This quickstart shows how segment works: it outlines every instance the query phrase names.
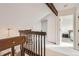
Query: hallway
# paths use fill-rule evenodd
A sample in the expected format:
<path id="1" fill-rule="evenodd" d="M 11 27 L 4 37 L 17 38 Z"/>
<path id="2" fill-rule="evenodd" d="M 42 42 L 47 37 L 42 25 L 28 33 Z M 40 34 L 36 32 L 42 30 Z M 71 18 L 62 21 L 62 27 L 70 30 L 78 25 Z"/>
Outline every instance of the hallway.
<path id="1" fill-rule="evenodd" d="M 58 52 L 56 55 L 59 53 L 60 53 L 60 56 L 62 54 L 68 56 L 79 56 L 79 51 L 73 49 L 73 45 L 72 44 L 64 43 L 63 43 L 59 45 L 55 45 L 51 43 L 47 44 L 46 45 L 46 49 L 51 49 L 49 50 Z"/>

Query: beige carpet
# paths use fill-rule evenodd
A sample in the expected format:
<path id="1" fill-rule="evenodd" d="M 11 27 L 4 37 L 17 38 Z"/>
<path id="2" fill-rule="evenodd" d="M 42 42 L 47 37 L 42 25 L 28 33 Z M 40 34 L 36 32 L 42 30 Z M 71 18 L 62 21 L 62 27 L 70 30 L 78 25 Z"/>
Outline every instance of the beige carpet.
<path id="1" fill-rule="evenodd" d="M 51 49 L 46 49 L 46 56 L 66 56 L 66 55 L 55 51 L 49 50 Z M 20 53 L 18 53 L 17 56 L 20 56 Z M 29 56 L 30 55 L 25 54 L 25 56 Z"/>
<path id="2" fill-rule="evenodd" d="M 46 51 L 46 56 L 65 56 L 67 55 L 54 51 L 47 48 Z M 6 50 L 1 52 L 0 51 L 0 55 L 2 55 L 7 52 L 11 50 L 9 49 Z M 20 56 L 20 52 L 16 54 L 16 56 Z M 29 56 L 27 54 L 24 56 Z"/>
<path id="3" fill-rule="evenodd" d="M 46 49 L 46 56 L 66 56 L 66 55 L 55 51 L 48 49 Z"/>

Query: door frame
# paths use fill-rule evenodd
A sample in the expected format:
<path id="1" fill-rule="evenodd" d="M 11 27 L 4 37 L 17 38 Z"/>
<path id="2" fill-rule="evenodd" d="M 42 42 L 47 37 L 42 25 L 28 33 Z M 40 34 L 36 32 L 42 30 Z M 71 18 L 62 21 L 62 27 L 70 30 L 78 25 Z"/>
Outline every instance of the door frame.
<path id="1" fill-rule="evenodd" d="M 75 25 L 76 21 L 76 14 L 75 10 L 76 12 L 75 7 L 73 11 L 74 12 L 67 14 L 60 15 L 57 17 L 68 15 L 73 15 L 73 37 L 74 35 L 73 42 L 73 49 L 75 46 L 75 40 L 76 36 L 75 31 L 76 33 L 75 29 L 76 30 L 75 28 L 76 24 Z M 58 30 L 59 33 L 59 37 L 60 35 L 60 27 L 59 27 L 59 32 Z M 59 21 L 59 26 L 60 26 L 60 19 Z M 60 37 L 59 38 L 60 40 Z"/>

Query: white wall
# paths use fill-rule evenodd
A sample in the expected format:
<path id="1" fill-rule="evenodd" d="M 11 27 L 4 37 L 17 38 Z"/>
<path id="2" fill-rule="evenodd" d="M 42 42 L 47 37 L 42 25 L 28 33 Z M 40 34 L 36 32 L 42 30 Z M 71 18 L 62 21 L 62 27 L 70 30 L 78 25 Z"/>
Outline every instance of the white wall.
<path id="1" fill-rule="evenodd" d="M 50 11 L 48 7 L 44 4 L 41 3 L 39 4 L 40 3 L 36 4 L 31 3 L 33 4 L 29 3 L 31 4 L 25 3 L 27 4 L 0 4 L 0 38 L 7 37 L 8 32 L 7 34 L 8 31 L 7 30 L 8 28 L 12 29 L 10 31 L 10 36 L 14 36 L 19 34 L 18 31 L 18 30 L 23 29 L 32 29 L 38 31 L 39 30 L 40 31 L 41 30 L 41 26 L 40 19 L 44 16 L 50 13 Z"/>
<path id="2" fill-rule="evenodd" d="M 58 15 L 57 17 L 54 13 L 50 13 L 50 14 L 43 18 L 42 20 L 47 20 L 47 39 L 49 42 L 59 44 L 60 40 L 58 38 L 58 27 L 57 29 L 58 23 L 56 22 L 60 21 L 58 19 Z"/>
<path id="3" fill-rule="evenodd" d="M 47 24 L 48 21 L 46 20 L 42 20 L 41 23 L 41 29 L 43 32 L 47 32 L 47 26 L 48 22 Z"/>
<path id="4" fill-rule="evenodd" d="M 58 19 L 57 15 L 56 17 L 54 13 L 52 13 L 50 9 L 44 4 L 0 4 L 0 38 L 8 37 L 8 33 L 7 29 L 10 28 L 11 29 L 10 32 L 10 36 L 14 36 L 19 35 L 18 30 L 25 29 L 31 29 L 37 31 L 41 31 L 41 18 L 42 20 L 44 16 L 48 15 L 50 15 L 45 18 L 48 20 L 48 27 L 47 25 L 48 28 L 47 29 L 48 33 L 47 31 L 48 40 L 52 42 L 56 42 L 55 43 L 59 42 L 59 40 L 57 40 L 57 26 L 58 22 L 57 24 Z"/>

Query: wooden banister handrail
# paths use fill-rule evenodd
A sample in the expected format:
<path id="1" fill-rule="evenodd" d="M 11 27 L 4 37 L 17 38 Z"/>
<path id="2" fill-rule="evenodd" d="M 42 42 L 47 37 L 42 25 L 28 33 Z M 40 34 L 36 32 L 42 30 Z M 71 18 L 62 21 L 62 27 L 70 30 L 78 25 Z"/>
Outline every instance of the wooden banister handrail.
<path id="1" fill-rule="evenodd" d="M 22 45 L 25 41 L 25 37 L 23 36 L 18 36 L 16 37 L 7 38 L 3 39 L 0 39 L 0 52 L 9 48 L 13 48 L 11 49 L 12 51 L 12 55 L 14 55 L 14 46 L 18 45 Z"/>
<path id="2" fill-rule="evenodd" d="M 37 31 L 25 30 L 19 30 L 20 36 L 25 36 L 26 38 L 26 45 L 24 46 L 23 47 L 26 53 L 31 56 L 45 56 L 45 40 L 46 32 L 43 32 L 39 31 L 41 32 Z"/>
<path id="3" fill-rule="evenodd" d="M 19 32 L 25 34 L 35 34 L 42 35 L 46 35 L 46 32 L 34 31 L 24 31 L 20 30 Z"/>

